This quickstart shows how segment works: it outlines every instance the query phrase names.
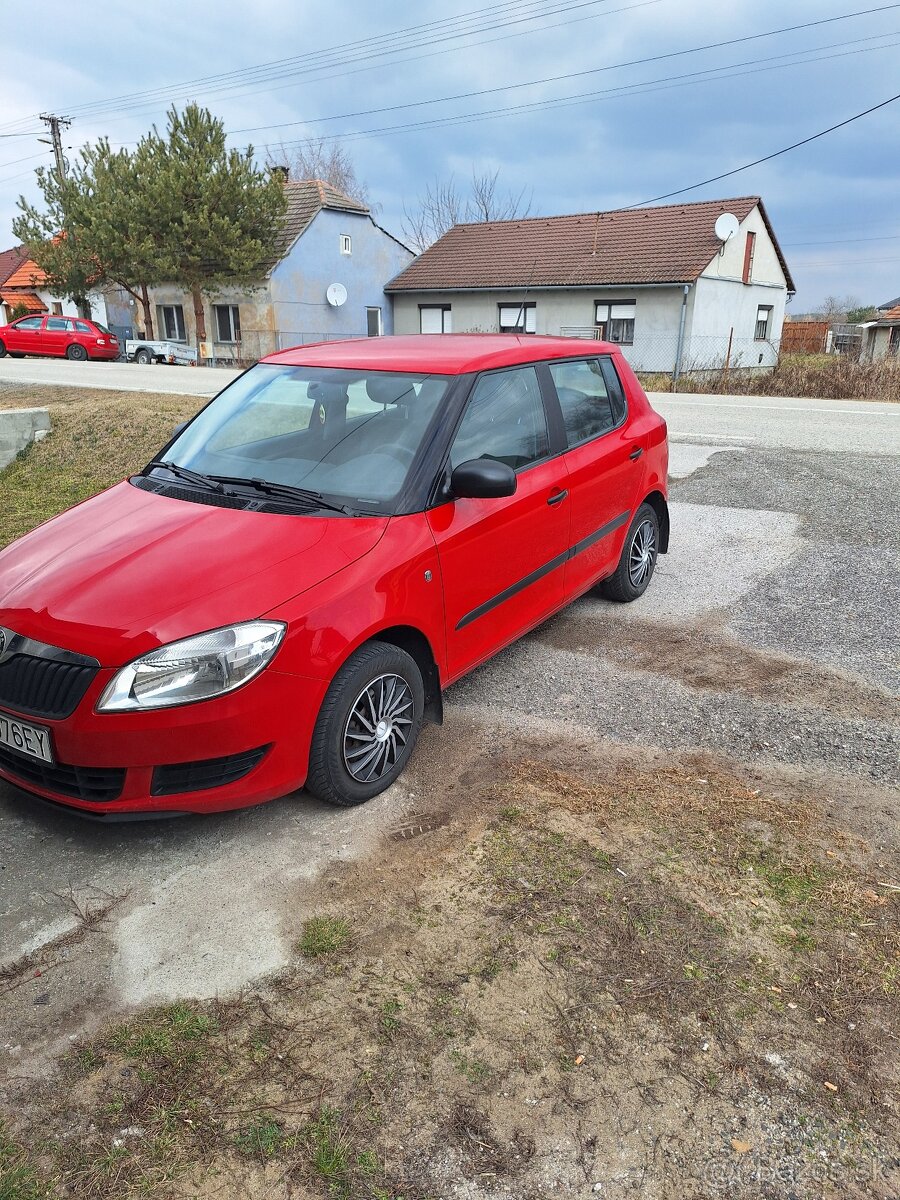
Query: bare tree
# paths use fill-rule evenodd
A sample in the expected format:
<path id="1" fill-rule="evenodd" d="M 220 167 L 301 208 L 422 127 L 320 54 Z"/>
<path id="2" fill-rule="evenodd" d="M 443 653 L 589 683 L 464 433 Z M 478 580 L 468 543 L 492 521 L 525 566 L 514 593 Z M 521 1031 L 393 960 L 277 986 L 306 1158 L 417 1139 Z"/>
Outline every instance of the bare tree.
<path id="1" fill-rule="evenodd" d="M 283 143 L 266 147 L 266 165 L 271 168 L 284 166 L 288 168 L 290 179 L 319 179 L 327 182 L 350 197 L 363 203 L 369 204 L 367 186 L 357 178 L 355 166 L 346 148 L 333 139 L 309 137 L 301 142 L 287 146 Z"/>
<path id="2" fill-rule="evenodd" d="M 471 223 L 514 219 L 527 216 L 531 209 L 532 199 L 524 187 L 518 194 L 498 191 L 499 169 L 479 175 L 473 168 L 472 181 L 468 195 L 462 195 L 453 176 L 446 180 L 435 179 L 418 199 L 413 212 L 404 205 L 403 232 L 406 240 L 417 249 L 421 251 L 445 234 L 454 225 L 464 221 Z"/>

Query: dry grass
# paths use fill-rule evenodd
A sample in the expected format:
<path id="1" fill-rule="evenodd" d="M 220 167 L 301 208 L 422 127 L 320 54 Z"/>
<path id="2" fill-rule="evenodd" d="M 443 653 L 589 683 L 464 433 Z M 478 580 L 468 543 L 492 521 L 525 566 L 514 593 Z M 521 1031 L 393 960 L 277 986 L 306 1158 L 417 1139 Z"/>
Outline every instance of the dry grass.
<path id="1" fill-rule="evenodd" d="M 898 937 L 897 907 L 861 866 L 862 843 L 827 823 L 813 796 L 786 799 L 699 760 L 652 770 L 631 765 L 611 770 L 570 747 L 521 762 L 484 765 L 469 778 L 470 800 L 447 824 L 420 820 L 417 836 L 386 842 L 380 854 L 329 878 L 329 915 L 307 925 L 295 965 L 269 984 L 229 1003 L 180 1004 L 146 1013 L 77 1048 L 64 1067 L 67 1076 L 21 1101 L 16 1140 L 0 1141 L 0 1181 L 17 1170 L 30 1189 L 0 1196 L 104 1199 L 266 1196 L 350 1200 L 412 1200 L 453 1194 L 486 1197 L 500 1186 L 516 1197 L 587 1192 L 598 1179 L 611 1196 L 640 1193 L 650 1200 L 706 1196 L 710 1170 L 733 1166 L 737 1139 L 749 1170 L 779 1170 L 796 1198 L 853 1197 L 855 1173 L 865 1167 L 869 1197 L 892 1196 L 888 1174 L 896 1130 Z M 811 1173 L 825 1155 L 832 1175 Z"/>
<path id="2" fill-rule="evenodd" d="M 0 546 L 9 543 L 54 515 L 117 482 L 144 465 L 170 437 L 176 425 L 194 413 L 203 401 L 199 398 L 90 389 L 31 386 L 24 397 L 20 386 L 0 383 L 0 407 L 49 407 L 53 429 L 49 437 L 29 449 L 0 474 L 0 510 L 3 514 Z"/>
<path id="3" fill-rule="evenodd" d="M 742 368 L 734 368 L 728 371 L 721 368 L 682 375 L 676 390 L 685 393 L 733 394 L 863 400 L 900 403 L 900 360 L 883 360 L 873 363 L 858 363 L 838 355 L 782 355 L 776 367 L 770 371 Z M 673 390 L 671 375 L 656 373 L 640 373 L 639 378 L 647 391 L 669 392 Z"/>

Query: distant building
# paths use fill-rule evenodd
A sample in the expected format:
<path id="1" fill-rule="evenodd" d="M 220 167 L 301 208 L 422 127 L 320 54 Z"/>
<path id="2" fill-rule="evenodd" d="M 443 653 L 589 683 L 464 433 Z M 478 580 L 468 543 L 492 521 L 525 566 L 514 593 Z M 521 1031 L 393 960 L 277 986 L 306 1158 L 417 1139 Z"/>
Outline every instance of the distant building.
<path id="1" fill-rule="evenodd" d="M 600 338 L 620 344 L 627 359 L 639 370 L 668 372 L 724 365 L 771 367 L 777 360 L 786 303 L 795 286 L 760 197 L 739 198 L 593 213 L 456 225 L 390 282 L 386 290 L 394 298 L 394 328 L 397 333 L 468 331 L 534 333 Z M 724 242 L 715 233 L 717 218 L 726 213 L 733 214 L 732 235 Z"/>
<path id="2" fill-rule="evenodd" d="M 876 317 L 871 321 L 862 323 L 859 327 L 862 333 L 861 361 L 873 361 L 889 358 L 900 359 L 900 296 L 893 300 L 886 302 L 876 310 Z"/>
<path id="3" fill-rule="evenodd" d="M 367 207 L 321 180 L 285 181 L 288 207 L 279 255 L 266 265 L 256 288 L 223 288 L 203 301 L 207 333 L 200 355 L 208 361 L 251 361 L 283 348 L 311 342 L 392 332 L 391 306 L 383 287 L 414 258 L 413 252 L 376 223 Z M 178 285 L 152 287 L 156 338 L 198 343 L 192 298 Z M 141 325 L 142 310 L 134 308 L 135 326 Z"/>
<path id="4" fill-rule="evenodd" d="M 24 245 L 0 253 L 0 314 L 5 322 L 25 313 L 49 313 L 53 315 L 77 316 L 82 315 L 74 302 L 53 292 L 48 286 L 45 272 L 28 256 Z M 97 293 L 92 293 L 87 297 L 91 318 L 106 325 L 106 303 L 104 297 Z"/>

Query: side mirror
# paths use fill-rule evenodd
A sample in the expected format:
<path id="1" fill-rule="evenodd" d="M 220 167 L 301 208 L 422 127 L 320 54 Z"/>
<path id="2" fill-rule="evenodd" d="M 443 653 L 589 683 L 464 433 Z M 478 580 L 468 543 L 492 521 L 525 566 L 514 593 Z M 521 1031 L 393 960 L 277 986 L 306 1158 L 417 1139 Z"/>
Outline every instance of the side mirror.
<path id="1" fill-rule="evenodd" d="M 492 459 L 476 459 L 462 463 L 453 470 L 450 483 L 452 495 L 458 498 L 499 498 L 513 495 L 517 488 L 517 480 L 514 470 L 508 465 Z"/>

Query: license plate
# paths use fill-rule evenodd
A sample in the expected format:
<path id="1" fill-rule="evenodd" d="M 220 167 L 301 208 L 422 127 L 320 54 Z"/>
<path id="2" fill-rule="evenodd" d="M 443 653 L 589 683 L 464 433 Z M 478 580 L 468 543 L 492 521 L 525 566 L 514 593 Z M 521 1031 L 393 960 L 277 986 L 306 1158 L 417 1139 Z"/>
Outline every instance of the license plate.
<path id="1" fill-rule="evenodd" d="M 50 763 L 54 762 L 50 733 L 47 729 L 27 723 L 0 713 L 0 744 L 20 753 Z"/>

